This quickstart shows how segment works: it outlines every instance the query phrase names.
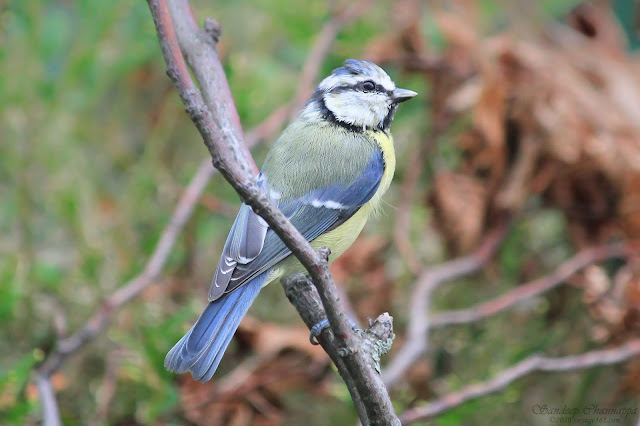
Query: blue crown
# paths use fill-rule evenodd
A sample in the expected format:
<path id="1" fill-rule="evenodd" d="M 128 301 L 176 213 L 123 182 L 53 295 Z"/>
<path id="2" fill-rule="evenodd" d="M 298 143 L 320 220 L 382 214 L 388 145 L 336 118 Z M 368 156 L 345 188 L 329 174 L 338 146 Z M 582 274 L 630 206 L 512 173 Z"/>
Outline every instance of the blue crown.
<path id="1" fill-rule="evenodd" d="M 354 75 L 369 75 L 374 76 L 379 75 L 382 70 L 383 73 L 383 70 L 375 64 L 371 62 L 362 60 L 350 59 L 344 60 L 344 62 L 342 67 L 334 69 L 332 73 L 334 75 L 343 75 L 347 74 Z"/>

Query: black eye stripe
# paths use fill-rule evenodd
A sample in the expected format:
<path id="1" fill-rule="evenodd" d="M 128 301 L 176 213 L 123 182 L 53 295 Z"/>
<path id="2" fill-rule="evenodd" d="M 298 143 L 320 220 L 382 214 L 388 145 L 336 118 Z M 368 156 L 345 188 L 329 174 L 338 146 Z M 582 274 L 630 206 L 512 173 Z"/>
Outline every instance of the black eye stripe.
<path id="1" fill-rule="evenodd" d="M 335 87 L 325 92 L 326 93 L 340 93 L 350 91 L 374 92 L 387 94 L 388 96 L 392 95 L 393 91 L 387 89 L 383 86 L 379 84 L 375 84 L 375 90 L 364 90 L 363 84 L 369 81 L 368 79 L 367 81 L 358 83 L 354 85 L 343 85 Z"/>

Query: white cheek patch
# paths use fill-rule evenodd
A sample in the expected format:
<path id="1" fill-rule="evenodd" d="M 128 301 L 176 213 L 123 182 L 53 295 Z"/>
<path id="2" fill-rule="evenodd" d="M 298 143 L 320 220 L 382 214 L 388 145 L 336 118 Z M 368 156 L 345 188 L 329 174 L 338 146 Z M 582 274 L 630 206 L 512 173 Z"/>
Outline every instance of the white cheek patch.
<path id="1" fill-rule="evenodd" d="M 324 99 L 326 107 L 332 112 L 336 119 L 356 127 L 367 128 L 374 128 L 379 126 L 384 120 L 388 113 L 390 105 L 389 100 L 387 95 L 382 93 L 367 93 L 354 90 L 350 90 L 336 93 L 329 93 L 325 94 Z"/>

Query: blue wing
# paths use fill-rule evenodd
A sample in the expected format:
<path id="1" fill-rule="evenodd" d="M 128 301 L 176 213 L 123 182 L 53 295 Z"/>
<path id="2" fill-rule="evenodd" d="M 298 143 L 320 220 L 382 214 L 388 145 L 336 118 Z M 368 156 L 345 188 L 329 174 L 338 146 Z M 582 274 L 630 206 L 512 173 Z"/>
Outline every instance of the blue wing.
<path id="1" fill-rule="evenodd" d="M 320 235 L 337 227 L 356 213 L 360 207 L 369 201 L 378 190 L 385 167 L 382 152 L 377 149 L 369 162 L 356 179 L 349 184 L 337 184 L 313 190 L 299 198 L 277 200 L 278 194 L 269 191 L 268 178 L 260 174 L 258 182 L 262 187 L 278 205 L 282 212 L 308 241 L 312 241 Z M 263 219 L 254 213 L 249 206 L 243 204 L 231 230 L 215 274 L 209 294 L 209 301 L 213 301 L 230 292 L 259 274 L 267 270 L 291 254 L 291 252 Z"/>

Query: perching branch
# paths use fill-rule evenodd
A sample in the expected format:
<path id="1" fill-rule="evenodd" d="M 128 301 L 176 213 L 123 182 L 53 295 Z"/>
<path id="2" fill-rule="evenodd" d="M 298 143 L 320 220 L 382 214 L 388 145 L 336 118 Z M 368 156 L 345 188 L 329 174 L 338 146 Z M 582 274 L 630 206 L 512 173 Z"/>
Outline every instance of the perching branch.
<path id="1" fill-rule="evenodd" d="M 318 291 L 338 347 L 342 350 L 344 362 L 353 378 L 356 389 L 365 405 L 369 424 L 399 424 L 385 386 L 369 389 L 368 384 L 374 382 L 378 373 L 372 368 L 360 368 L 367 364 L 366 353 L 358 346 L 359 341 L 340 305 L 335 284 L 330 273 L 327 260 L 314 250 L 306 240 L 255 183 L 255 165 L 246 154 L 241 131 L 226 79 L 215 48 L 215 36 L 219 36 L 219 28 L 211 19 L 205 24 L 210 31 L 204 31 L 197 27 L 187 0 L 175 0 L 167 4 L 167 0 L 148 0 L 167 67 L 167 72 L 176 87 L 189 115 L 201 134 L 215 166 L 241 197 L 244 202 L 263 218 L 308 271 Z M 183 58 L 184 53 L 204 93 L 204 97 L 192 81 Z"/>
<path id="2" fill-rule="evenodd" d="M 469 385 L 459 391 L 454 392 L 426 405 L 408 410 L 401 415 L 402 424 L 407 424 L 418 421 L 423 421 L 463 404 L 468 401 L 500 391 L 514 381 L 535 371 L 556 372 L 564 372 L 620 363 L 640 355 L 640 339 L 634 339 L 614 349 L 592 351 L 579 355 L 554 358 L 537 355 L 532 356 L 501 372 L 493 378 L 485 382 Z"/>
<path id="3" fill-rule="evenodd" d="M 617 243 L 582 250 L 577 254 L 557 267 L 552 273 L 517 287 L 491 300 L 479 304 L 471 308 L 438 313 L 433 315 L 430 320 L 431 328 L 449 325 L 471 323 L 489 317 L 508 309 L 525 300 L 541 294 L 563 283 L 578 271 L 594 263 L 614 257 L 636 255 L 640 254 L 640 246 L 636 243 Z"/>
<path id="4" fill-rule="evenodd" d="M 510 219 L 506 218 L 499 225 L 489 232 L 485 239 L 474 253 L 467 256 L 444 263 L 438 266 L 427 269 L 418 279 L 417 284 L 411 296 L 408 316 L 409 320 L 406 342 L 394 356 L 383 372 L 384 383 L 388 386 L 392 386 L 401 378 L 415 361 L 426 351 L 428 343 L 429 317 L 429 310 L 431 294 L 436 288 L 445 282 L 471 274 L 479 270 L 493 257 L 509 228 Z"/>
<path id="5" fill-rule="evenodd" d="M 306 325 L 310 328 L 325 318 L 326 314 L 317 291 L 309 279 L 302 274 L 295 274 L 282 280 L 283 287 L 288 298 L 297 310 Z M 368 394 L 361 395 L 358 391 L 358 387 L 348 365 L 345 364 L 343 348 L 337 344 L 336 338 L 330 329 L 318 336 L 318 341 L 337 367 L 339 373 L 347 385 L 359 414 L 362 424 L 371 424 L 364 399 L 369 398 Z M 381 356 L 385 354 L 391 346 L 394 337 L 391 317 L 386 313 L 379 316 L 370 326 L 367 330 L 359 331 L 359 347 L 370 353 L 368 363 L 374 362 L 373 368 L 379 371 L 379 366 L 378 362 Z M 374 381 L 367 384 L 368 388 L 384 387 L 380 375 L 369 378 Z M 370 368 L 371 364 L 358 367 L 362 369 Z"/>

